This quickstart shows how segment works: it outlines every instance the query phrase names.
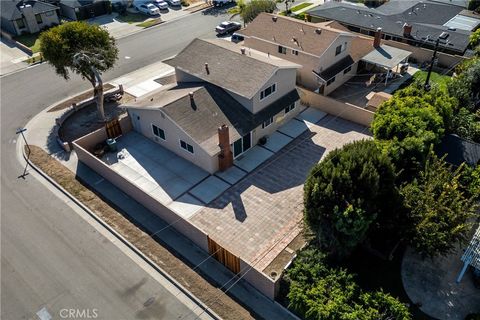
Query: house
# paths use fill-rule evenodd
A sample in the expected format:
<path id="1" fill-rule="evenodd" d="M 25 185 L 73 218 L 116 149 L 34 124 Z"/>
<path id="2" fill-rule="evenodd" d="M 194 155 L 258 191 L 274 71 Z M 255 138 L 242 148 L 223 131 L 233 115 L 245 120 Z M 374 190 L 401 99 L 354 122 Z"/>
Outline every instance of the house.
<path id="1" fill-rule="evenodd" d="M 480 17 L 472 12 L 465 9 L 461 6 L 426 0 L 421 2 L 415 1 L 390 1 L 374 9 L 341 2 L 332 1 L 308 10 L 309 19 L 313 22 L 321 22 L 334 20 L 347 27 L 350 31 L 373 36 L 378 27 L 383 29 L 383 39 L 404 42 L 412 45 L 433 49 L 437 38 L 441 37 L 440 47 L 442 52 L 453 54 L 462 55 L 466 52 L 469 42 L 469 36 L 480 24 Z"/>
<path id="2" fill-rule="evenodd" d="M 262 13 L 244 29 L 238 32 L 244 36 L 244 46 L 267 53 L 301 65 L 297 75 L 297 83 L 307 89 L 327 95 L 342 85 L 358 72 L 363 66 L 374 65 L 390 70 L 409 57 L 410 52 L 381 44 L 379 38 L 373 41 L 367 38 L 350 32 L 343 26 L 335 22 L 311 23 L 288 17 Z M 381 30 L 377 30 L 380 37 Z M 368 55 L 369 59 L 365 60 Z"/>
<path id="3" fill-rule="evenodd" d="M 111 5 L 110 1 L 98 0 L 60 0 L 59 3 L 60 11 L 61 15 L 69 19 L 74 20 L 84 20 L 96 17 L 102 15 L 107 14 L 111 12 Z"/>
<path id="4" fill-rule="evenodd" d="M 39 32 L 45 28 L 59 24 L 59 20 L 57 12 L 58 8 L 57 6 L 39 1 L 31 0 L 27 1 L 10 0 L 6 1 L 2 1 L 0 6 L 1 18 L 1 29 L 13 35 L 20 35 L 26 33 L 35 33 Z"/>
<path id="5" fill-rule="evenodd" d="M 252 50 L 247 50 L 223 39 L 207 40 L 195 39 L 174 58 L 165 62 L 175 68 L 177 84 L 168 90 L 163 89 L 125 106 L 131 119 L 134 130 L 151 139 L 210 173 L 229 168 L 233 164 L 233 160 L 240 157 L 258 143 L 262 143 L 281 125 L 300 112 L 299 97 L 295 84 L 296 72 L 300 65 Z"/>

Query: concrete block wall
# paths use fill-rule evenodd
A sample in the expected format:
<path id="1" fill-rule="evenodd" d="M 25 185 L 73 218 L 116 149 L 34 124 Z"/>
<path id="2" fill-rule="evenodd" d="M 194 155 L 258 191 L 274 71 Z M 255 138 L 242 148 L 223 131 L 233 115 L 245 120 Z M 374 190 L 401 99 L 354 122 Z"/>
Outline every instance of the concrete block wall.
<path id="1" fill-rule="evenodd" d="M 301 94 L 301 100 L 302 104 L 318 109 L 332 115 L 369 127 L 374 118 L 374 112 L 367 110 L 351 104 L 344 103 L 339 101 L 299 87 Z"/>

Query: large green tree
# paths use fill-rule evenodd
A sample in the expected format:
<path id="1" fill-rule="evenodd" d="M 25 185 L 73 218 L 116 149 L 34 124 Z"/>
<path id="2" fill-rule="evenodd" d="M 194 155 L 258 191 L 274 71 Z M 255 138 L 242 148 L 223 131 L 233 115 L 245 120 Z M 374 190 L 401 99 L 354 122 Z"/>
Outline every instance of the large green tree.
<path id="1" fill-rule="evenodd" d="M 459 68 L 462 72 L 458 76 L 454 77 L 448 87 L 450 95 L 457 99 L 459 107 L 463 107 L 468 109 L 475 114 L 480 108 L 480 59 L 478 58 L 465 63 L 464 67 Z"/>
<path id="2" fill-rule="evenodd" d="M 406 233 L 406 237 L 413 248 L 424 256 L 432 256 L 446 254 L 456 247 L 458 243 L 467 240 L 467 234 L 472 227 L 471 220 L 476 215 L 477 205 L 473 197 L 467 195 L 463 186 L 459 183 L 462 176 L 463 166 L 454 170 L 441 159 L 437 158 L 434 153 L 430 152 L 424 170 L 420 172 L 417 178 L 401 187 L 401 193 L 409 221 Z"/>
<path id="3" fill-rule="evenodd" d="M 244 22 L 244 23 L 248 23 L 254 20 L 259 14 L 263 12 L 272 13 L 276 10 L 276 2 L 273 0 L 252 0 L 249 2 L 243 3 L 243 8 L 242 6 L 240 14 Z"/>
<path id="4" fill-rule="evenodd" d="M 100 120 L 105 120 L 103 105 L 103 82 L 101 78 L 101 74 L 113 67 L 118 57 L 118 50 L 115 44 L 114 38 L 110 36 L 107 30 L 97 25 L 89 24 L 85 22 L 68 22 L 50 29 L 42 33 L 40 37 L 41 45 L 40 49 L 43 55 L 44 59 L 54 67 L 57 74 L 68 80 L 70 77 L 70 73 L 74 73 L 89 81 L 93 86 Z"/>
<path id="5" fill-rule="evenodd" d="M 383 103 L 376 113 L 371 127 L 375 138 L 379 145 L 387 152 L 398 169 L 402 171 L 401 177 L 405 180 L 411 179 L 422 167 L 431 145 L 439 143 L 447 128 L 451 125 L 452 111 L 456 101 L 445 92 L 434 86 L 428 93 L 422 88 L 420 83 L 415 83 L 410 86 L 395 93 L 391 99 Z"/>
<path id="6" fill-rule="evenodd" d="M 319 242 L 326 250 L 339 256 L 346 255 L 365 239 L 372 222 L 381 221 L 384 228 L 388 229 L 395 219 L 397 192 L 395 185 L 395 177 L 394 168 L 388 156 L 381 152 L 373 140 L 364 140 L 347 144 L 343 148 L 332 151 L 318 164 L 313 167 L 304 186 L 305 221 L 317 235 Z"/>
<path id="7" fill-rule="evenodd" d="M 356 283 L 353 275 L 343 269 L 329 267 L 325 260 L 325 255 L 316 248 L 311 247 L 305 249 L 300 252 L 291 267 L 287 270 L 285 279 L 289 285 L 288 299 L 289 303 L 288 307 L 303 318 L 315 320 L 346 319 L 374 320 L 385 319 L 407 320 L 411 318 L 408 308 L 395 298 L 381 291 L 371 293 L 363 292 Z"/>

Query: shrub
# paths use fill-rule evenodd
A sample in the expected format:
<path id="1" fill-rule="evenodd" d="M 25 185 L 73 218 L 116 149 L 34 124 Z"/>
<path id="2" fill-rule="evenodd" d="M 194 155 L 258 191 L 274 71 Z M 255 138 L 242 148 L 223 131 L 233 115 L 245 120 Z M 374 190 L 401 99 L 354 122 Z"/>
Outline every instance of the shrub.
<path id="1" fill-rule="evenodd" d="M 378 149 L 374 141 L 364 140 L 345 145 L 342 149 L 338 149 L 331 152 L 318 164 L 313 167 L 304 186 L 305 221 L 316 234 L 321 245 L 329 252 L 341 256 L 346 255 L 365 239 L 371 223 L 375 220 L 382 221 L 382 227 L 389 228 L 395 214 L 395 202 L 398 197 L 395 185 L 395 175 L 393 166 L 389 158 Z"/>

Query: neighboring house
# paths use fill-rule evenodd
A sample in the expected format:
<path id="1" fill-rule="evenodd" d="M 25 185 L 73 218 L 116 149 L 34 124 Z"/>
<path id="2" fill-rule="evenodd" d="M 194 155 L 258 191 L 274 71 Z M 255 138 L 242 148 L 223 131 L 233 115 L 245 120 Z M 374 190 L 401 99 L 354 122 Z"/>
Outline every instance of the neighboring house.
<path id="1" fill-rule="evenodd" d="M 7 0 L 5 1 L 1 1 L 0 7 L 1 17 L 1 29 L 13 35 L 20 35 L 26 33 L 35 33 L 39 32 L 45 28 L 59 24 L 59 20 L 57 12 L 58 8 L 57 6 L 39 1 L 30 0 L 30 1 Z"/>
<path id="2" fill-rule="evenodd" d="M 61 15 L 71 20 L 84 20 L 110 13 L 111 9 L 111 2 L 103 0 L 60 0 L 59 3 L 60 11 Z"/>
<path id="3" fill-rule="evenodd" d="M 476 15 L 460 6 L 441 3 L 427 0 L 422 2 L 414 1 L 390 1 L 375 9 L 364 7 L 342 2 L 332 1 L 308 10 L 308 14 L 312 22 L 319 22 L 335 20 L 345 26 L 351 31 L 372 36 L 379 27 L 383 29 L 383 39 L 403 42 L 413 45 L 433 49 L 437 38 L 443 34 L 440 46 L 441 51 L 446 53 L 462 55 L 466 52 L 469 42 L 469 36 L 480 24 L 480 16 Z"/>
<path id="4" fill-rule="evenodd" d="M 299 97 L 295 83 L 296 71 L 300 66 L 290 62 L 252 50 L 246 50 L 232 43 L 222 39 L 208 40 L 195 39 L 174 58 L 165 62 L 175 68 L 177 85 L 169 90 L 160 90 L 126 107 L 131 118 L 134 130 L 153 140 L 210 173 L 226 169 L 233 164 L 233 159 L 241 156 L 258 143 L 263 141 L 281 125 L 300 112 Z"/>
<path id="5" fill-rule="evenodd" d="M 298 70 L 297 83 L 311 90 L 327 95 L 343 84 L 353 76 L 357 74 L 359 63 L 366 55 L 374 51 L 374 41 L 349 32 L 346 28 L 335 22 L 313 23 L 305 22 L 292 18 L 270 14 L 262 13 L 244 29 L 238 32 L 245 36 L 244 47 L 251 48 L 300 64 L 302 68 Z"/>

